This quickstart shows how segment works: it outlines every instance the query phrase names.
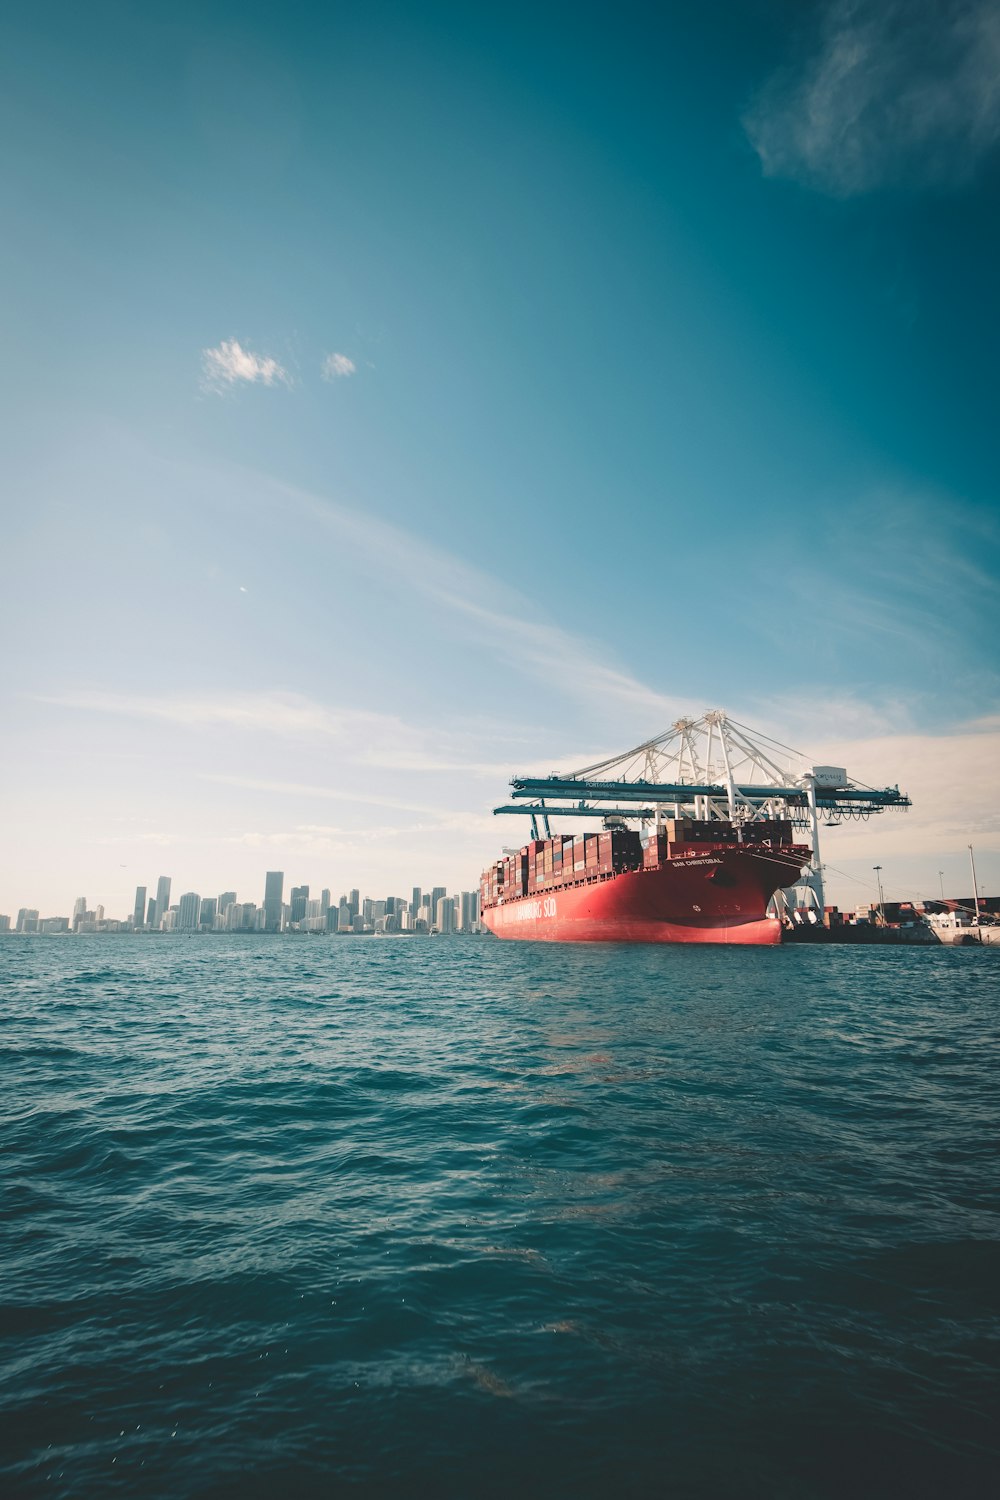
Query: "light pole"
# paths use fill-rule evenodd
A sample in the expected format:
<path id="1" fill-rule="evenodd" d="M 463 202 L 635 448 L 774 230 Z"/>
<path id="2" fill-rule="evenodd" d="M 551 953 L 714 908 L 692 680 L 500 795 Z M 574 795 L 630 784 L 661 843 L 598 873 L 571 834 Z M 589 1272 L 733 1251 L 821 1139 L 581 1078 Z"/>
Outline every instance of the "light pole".
<path id="1" fill-rule="evenodd" d="M 939 871 L 939 879 L 941 900 L 944 901 L 943 875 L 943 871 Z"/>
<path id="2" fill-rule="evenodd" d="M 879 904 L 881 919 L 881 924 L 884 928 L 886 924 L 885 918 L 884 901 L 881 877 L 882 865 L 877 865 L 873 868 L 877 876 L 879 899 Z"/>
<path id="3" fill-rule="evenodd" d="M 980 923 L 980 910 L 977 877 L 974 859 L 973 847 L 970 843 L 968 846 L 970 857 L 971 869 L 973 884 L 975 915 L 976 926 L 979 927 Z"/>

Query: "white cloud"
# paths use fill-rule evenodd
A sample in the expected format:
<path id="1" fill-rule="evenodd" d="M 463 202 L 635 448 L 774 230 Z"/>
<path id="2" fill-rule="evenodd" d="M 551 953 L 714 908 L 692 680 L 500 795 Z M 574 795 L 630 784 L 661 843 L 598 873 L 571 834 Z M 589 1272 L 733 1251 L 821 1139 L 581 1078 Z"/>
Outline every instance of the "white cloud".
<path id="1" fill-rule="evenodd" d="M 202 729 L 214 726 L 243 733 L 281 736 L 307 742 L 339 742 L 340 758 L 353 764 L 404 772 L 460 772 L 466 775 L 505 779 L 510 773 L 509 763 L 477 759 L 480 744 L 496 740 L 496 731 L 485 725 L 478 733 L 442 727 L 430 733 L 393 715 L 346 707 L 332 707 L 295 693 L 250 693 L 206 696 L 148 695 L 99 691 L 79 691 L 53 695 L 40 695 L 38 701 L 82 711 L 167 723 L 186 729 Z"/>
<path id="2" fill-rule="evenodd" d="M 324 360 L 322 366 L 322 374 L 324 379 L 329 380 L 352 376 L 356 371 L 356 365 L 349 357 L 341 353 L 334 352 L 329 354 Z"/>
<path id="3" fill-rule="evenodd" d="M 403 799 L 359 791 L 356 787 L 336 787 L 328 785 L 229 774 L 201 772 L 200 780 L 236 788 L 310 800 L 320 799 L 341 802 L 350 805 L 376 806 L 423 815 L 436 811 L 432 806 Z"/>
<path id="4" fill-rule="evenodd" d="M 993 516 L 949 494 L 882 486 L 855 495 L 832 493 L 812 497 L 815 511 L 836 513 L 840 521 L 817 552 L 812 542 L 792 554 L 782 598 L 787 614 L 759 612 L 756 623 L 780 652 L 808 640 L 818 669 L 842 679 L 846 663 L 855 663 L 856 693 L 835 687 L 823 698 L 829 709 L 813 719 L 819 724 L 836 722 L 866 734 L 905 732 L 935 718 L 944 722 L 991 709 L 1000 698 L 1000 673 L 983 648 L 985 626 L 1000 613 L 1000 528 Z M 756 712 L 807 744 L 810 739 L 800 726 L 812 716 L 811 694 L 799 689 L 792 698 L 758 691 Z M 921 663 L 920 678 L 898 669 L 906 661 Z M 876 696 L 868 685 L 879 680 L 886 686 Z"/>
<path id="5" fill-rule="evenodd" d="M 278 384 L 291 385 L 291 376 L 275 359 L 245 350 L 236 339 L 222 341 L 219 346 L 202 350 L 203 385 L 206 389 L 221 391 L 240 382 L 261 384 L 271 386 Z"/>
<path id="6" fill-rule="evenodd" d="M 554 682 L 562 692 L 607 715 L 609 703 L 617 715 L 624 708 L 640 728 L 649 723 L 664 728 L 691 705 L 658 692 L 609 660 L 599 643 L 539 620 L 531 601 L 479 569 L 410 532 L 359 510 L 282 484 L 277 486 L 286 504 L 297 504 L 309 517 L 334 533 L 339 546 L 349 545 L 358 561 L 369 565 L 380 581 L 391 575 L 438 606 L 460 615 L 488 650 L 496 652 L 506 665 L 513 663 L 551 689 Z M 500 600 L 515 602 L 515 609 L 503 607 Z"/>
<path id="7" fill-rule="evenodd" d="M 876 841 L 881 851 L 913 853 L 928 849 L 951 853 L 964 852 L 970 842 L 982 842 L 983 848 L 1000 849 L 1000 810 L 997 805 L 997 768 L 1000 764 L 1000 731 L 970 733 L 964 724 L 940 735 L 916 734 L 889 735 L 866 741 L 832 742 L 824 748 L 833 756 L 850 757 L 849 761 L 835 759 L 830 763 L 863 766 L 871 785 L 898 784 L 912 799 L 914 811 L 902 814 L 886 814 L 879 818 Z M 854 842 L 859 836 L 844 826 L 845 842 Z M 861 831 L 869 847 L 874 839 L 871 831 Z"/>
<path id="8" fill-rule="evenodd" d="M 41 697 L 42 701 L 82 710 L 165 721 L 182 726 L 201 727 L 214 724 L 276 734 L 338 737 L 354 733 L 361 735 L 377 726 L 399 730 L 399 722 L 391 717 L 352 710 L 334 710 L 297 694 L 242 694 L 202 696 L 159 696 L 97 691 L 84 691 Z"/>
<path id="9" fill-rule="evenodd" d="M 993 0 L 833 0 L 821 20 L 819 41 L 810 55 L 772 77 L 744 119 L 744 127 L 767 176 L 788 177 L 837 196 L 849 196 L 887 185 L 951 185 L 968 179 L 1000 139 L 1000 11 Z"/>
<path id="10" fill-rule="evenodd" d="M 299 824 L 290 830 L 252 831 L 223 837 L 220 842 L 262 847 L 273 844 L 291 850 L 325 853 L 335 852 L 342 857 L 346 851 L 374 844 L 422 838 L 427 835 L 460 835 L 482 838 L 491 834 L 496 835 L 495 821 L 488 815 L 476 816 L 471 814 L 435 817 L 407 824 L 383 824 L 333 825 Z"/>

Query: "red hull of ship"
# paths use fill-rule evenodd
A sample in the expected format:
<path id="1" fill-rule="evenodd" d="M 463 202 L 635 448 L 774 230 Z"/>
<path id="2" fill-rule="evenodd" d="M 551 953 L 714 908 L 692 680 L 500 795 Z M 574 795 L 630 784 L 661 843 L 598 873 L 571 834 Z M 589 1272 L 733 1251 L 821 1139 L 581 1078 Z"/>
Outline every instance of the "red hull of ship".
<path id="1" fill-rule="evenodd" d="M 626 871 L 521 897 L 511 897 L 482 910 L 482 920 L 497 937 L 543 941 L 742 944 L 771 945 L 781 942 L 781 922 L 766 915 L 766 905 L 775 891 L 794 882 L 801 868 L 801 857 L 740 850 L 714 850 L 701 857 L 668 860 L 654 868 Z"/>

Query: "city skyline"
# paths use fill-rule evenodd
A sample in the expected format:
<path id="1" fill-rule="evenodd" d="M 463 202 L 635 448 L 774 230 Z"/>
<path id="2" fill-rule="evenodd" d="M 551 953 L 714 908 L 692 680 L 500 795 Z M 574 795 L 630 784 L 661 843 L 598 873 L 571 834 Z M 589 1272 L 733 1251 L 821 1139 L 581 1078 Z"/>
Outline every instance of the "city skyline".
<path id="1" fill-rule="evenodd" d="M 444 886 L 412 887 L 410 896 L 365 897 L 357 886 L 334 901 L 331 887 L 324 887 L 318 897 L 311 897 L 308 883 L 290 888 L 288 901 L 283 900 L 284 872 L 265 873 L 262 901 L 238 901 L 235 889 L 210 897 L 186 891 L 171 905 L 172 876 L 159 876 L 156 896 L 146 900 L 147 886 L 137 886 L 132 911 L 127 917 L 111 917 L 102 902 L 89 909 L 85 895 L 75 899 L 71 917 L 43 914 L 39 908 L 20 907 L 14 920 L 6 913 L 0 914 L 0 933 L 27 934 L 154 932 L 368 933 L 387 932 L 442 933 L 479 932 L 479 890 L 450 892 Z"/>
<path id="2" fill-rule="evenodd" d="M 0 911 L 31 902 L 63 913 L 88 884 L 124 912 L 153 855 L 188 870 L 191 889 L 249 888 L 261 864 L 386 888 L 396 871 L 422 870 L 452 888 L 470 885 L 511 834 L 490 816 L 514 774 L 596 762 L 714 707 L 871 785 L 899 784 L 914 801 L 906 817 L 827 837 L 829 898 L 845 905 L 874 889 L 873 865 L 893 871 L 900 897 L 960 885 L 966 844 L 975 843 L 987 886 L 1000 888 L 1000 686 L 991 627 L 1000 612 L 996 378 L 1000 99 L 985 70 L 996 17 L 984 0 L 944 6 L 845 4 L 646 8 L 617 25 L 599 8 L 406 6 L 258 12 L 217 1 L 133 13 L 101 0 L 83 12 L 60 1 L 12 16 L 1 69 L 0 117 L 20 150 L 2 161 L 5 207 L 4 483 L 0 489 L 0 630 L 10 645 L 0 688 L 0 795 L 7 859 L 0 873 Z"/>

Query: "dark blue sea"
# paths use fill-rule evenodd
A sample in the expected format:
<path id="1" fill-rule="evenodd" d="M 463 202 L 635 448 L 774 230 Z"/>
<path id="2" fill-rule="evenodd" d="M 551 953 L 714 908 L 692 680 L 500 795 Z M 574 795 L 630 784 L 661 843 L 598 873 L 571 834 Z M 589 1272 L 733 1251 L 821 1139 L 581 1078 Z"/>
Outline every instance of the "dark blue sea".
<path id="1" fill-rule="evenodd" d="M 0 1492 L 52 1496 L 658 1496 L 689 1497 L 994 1496 L 1000 1488 L 1000 1046 L 1000 950 L 814 948 L 760 950 L 506 944 L 489 939 L 177 937 L 0 939 Z"/>

